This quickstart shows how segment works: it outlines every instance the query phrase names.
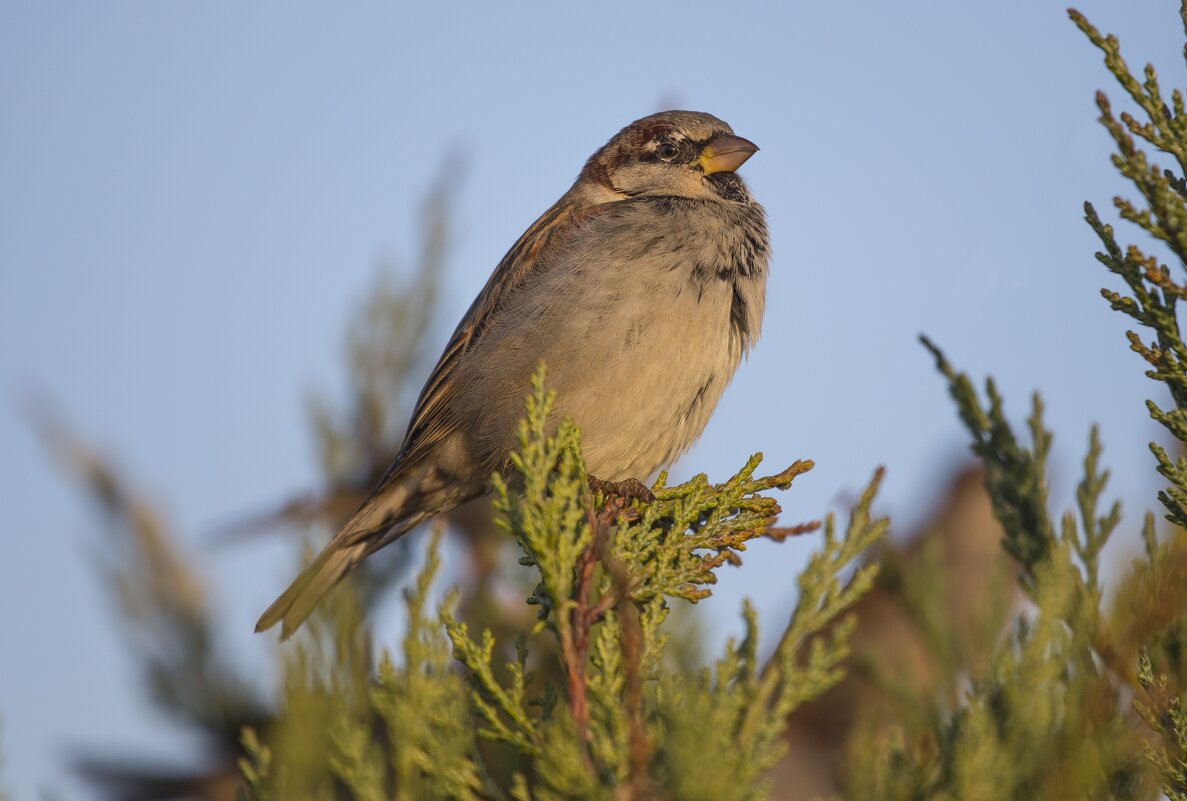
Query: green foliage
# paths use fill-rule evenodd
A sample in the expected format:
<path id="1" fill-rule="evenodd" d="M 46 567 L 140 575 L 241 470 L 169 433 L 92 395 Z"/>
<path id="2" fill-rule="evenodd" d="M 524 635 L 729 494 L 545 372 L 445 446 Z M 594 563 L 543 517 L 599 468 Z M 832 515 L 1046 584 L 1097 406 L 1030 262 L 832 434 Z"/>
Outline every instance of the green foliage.
<path id="1" fill-rule="evenodd" d="M 245 755 L 239 759 L 238 766 L 244 782 L 238 795 L 242 801 L 249 798 L 253 798 L 259 801 L 272 801 L 274 795 L 269 790 L 268 777 L 272 762 L 272 751 L 260 742 L 257 732 L 252 727 L 245 727 L 242 736 L 242 744 Z"/>
<path id="2" fill-rule="evenodd" d="M 988 409 L 981 404 L 968 377 L 955 371 L 935 345 L 923 336 L 922 341 L 936 359 L 938 369 L 949 381 L 951 395 L 972 438 L 972 449 L 981 459 L 986 472 L 985 481 L 997 518 L 1005 529 L 1003 547 L 1029 571 L 1045 558 L 1054 536 L 1047 509 L 1048 492 L 1045 474 L 1045 464 L 1052 436 L 1042 426 L 1043 405 L 1037 393 L 1033 396 L 1031 417 L 1027 421 L 1033 443 L 1029 449 L 1020 445 L 1005 418 L 1002 399 L 992 379 L 986 380 L 986 391 L 989 401 Z"/>
<path id="3" fill-rule="evenodd" d="M 1161 243 L 1182 270 L 1187 270 L 1187 168 L 1187 111 L 1182 90 L 1172 90 L 1169 103 L 1163 96 L 1155 69 L 1147 63 L 1141 82 L 1134 76 L 1121 56 L 1117 37 L 1101 35 L 1082 15 L 1072 11 L 1072 20 L 1105 55 L 1105 65 L 1137 108 L 1137 115 L 1125 112 L 1115 116 L 1107 96 L 1097 93 L 1100 120 L 1117 146 L 1112 163 L 1140 194 L 1140 203 L 1119 197 L 1113 200 L 1119 214 Z M 1148 413 L 1176 439 L 1180 453 L 1187 442 L 1187 347 L 1182 340 L 1176 303 L 1187 296 L 1187 286 L 1173 278 L 1170 268 L 1132 243 L 1123 252 L 1111 226 L 1102 222 L 1090 203 L 1085 206 L 1086 218 L 1105 248 L 1096 258 L 1127 285 L 1129 296 L 1105 288 L 1101 293 L 1114 309 L 1126 314 L 1154 337 L 1147 342 L 1135 331 L 1126 332 L 1132 348 L 1150 364 L 1146 375 L 1167 387 L 1173 406 L 1167 409 L 1147 400 Z M 1187 795 L 1187 725 L 1180 710 L 1187 685 L 1187 656 L 1183 648 L 1183 598 L 1171 598 L 1172 615 L 1161 614 L 1167 623 L 1144 644 L 1137 679 L 1149 702 L 1135 699 L 1135 708 L 1160 739 L 1146 748 L 1161 777 L 1163 792 L 1172 799 Z M 1187 525 L 1187 460 L 1181 454 L 1173 458 L 1162 445 L 1150 443 L 1160 473 L 1170 484 L 1158 494 L 1169 521 L 1181 529 Z M 1172 549 L 1157 546 L 1150 523 L 1144 529 L 1148 563 L 1136 569 L 1151 576 L 1172 566 Z M 1179 175 L 1155 162 L 1157 157 L 1171 158 Z M 1187 33 L 1187 5 L 1180 8 L 1181 21 Z M 1154 675 L 1155 659 L 1164 666 L 1168 673 Z M 1153 148 L 1153 157 L 1137 144 L 1139 140 Z"/>
<path id="4" fill-rule="evenodd" d="M 267 749 L 249 732 L 243 769 L 249 798 L 340 797 L 360 800 L 513 798 L 540 801 L 585 798 L 759 799 L 768 797 L 767 772 L 783 752 L 781 737 L 789 712 L 837 683 L 853 624 L 841 617 L 873 584 L 875 565 L 847 569 L 886 532 L 887 521 L 870 515 L 879 476 L 859 500 L 843 536 L 830 516 L 824 527 L 824 546 L 799 578 L 799 601 L 774 653 L 764 664 L 758 657 L 756 614 L 745 608 L 746 637 L 730 644 L 715 665 L 690 674 L 671 667 L 663 657 L 670 638 L 664 626 L 672 602 L 705 598 L 720 566 L 737 562 L 747 543 L 761 536 L 776 539 L 816 529 L 814 524 L 781 530 L 772 526 L 780 508 L 764 491 L 786 487 L 812 465 L 801 462 L 776 475 L 755 478 L 758 456 L 724 484 L 711 485 L 703 475 L 679 487 L 656 486 L 654 502 L 630 504 L 620 497 L 603 497 L 590 491 L 581 458 L 578 431 L 566 420 L 550 428 L 554 400 L 539 375 L 529 403 L 510 477 L 496 482 L 499 523 L 518 543 L 539 581 L 527 599 L 540 613 L 517 638 L 514 659 L 496 664 L 497 637 L 487 628 L 477 639 L 455 612 L 456 594 L 442 602 L 435 620 L 424 613 L 438 563 L 439 532 L 430 540 L 426 564 L 406 598 L 408 627 L 398 661 L 384 654 L 375 678 L 341 668 L 354 662 L 341 650 L 312 670 L 308 654 L 290 663 L 286 704 L 299 704 L 280 715 Z M 285 727 L 335 719 L 324 757 L 286 746 Z M 366 686 L 370 713 L 350 702 L 361 684 Z M 327 709 L 309 703 L 308 697 L 330 701 Z"/>
<path id="5" fill-rule="evenodd" d="M 1007 641 L 995 651 L 987 666 L 974 672 L 961 706 L 928 734 L 918 731 L 874 745 L 867 740 L 851 751 L 850 775 L 858 776 L 846 798 L 1024 799 L 1087 798 L 1132 799 L 1149 797 L 1149 784 L 1142 761 L 1142 743 L 1124 717 L 1121 699 L 1128 682 L 1126 664 L 1120 663 L 1102 623 L 1098 556 L 1121 518 L 1119 504 L 1110 504 L 1105 514 L 1098 513 L 1109 476 L 1098 468 L 1102 445 L 1093 429 L 1076 497 L 1079 515 L 1066 514 L 1057 530 L 1046 514 L 1046 456 L 1053 438 L 1042 422 L 1042 407 L 1036 395 L 1028 424 L 1031 446 L 1022 445 L 1005 415 L 1001 398 L 987 381 L 988 409 L 966 375 L 955 371 L 936 347 L 929 343 L 985 467 L 985 485 L 1005 533 L 1004 546 L 1016 557 L 1034 614 L 1019 616 Z M 905 744 L 912 740 L 928 744 L 911 752 Z"/>
<path id="6" fill-rule="evenodd" d="M 855 506 L 845 536 L 838 541 L 832 516 L 825 523 L 825 544 L 798 579 L 799 595 L 791 620 L 765 669 L 759 670 L 756 657 L 757 629 L 754 609 L 745 607 L 746 635 L 739 644 L 729 643 L 726 655 L 712 669 L 706 668 L 692 676 L 676 675 L 659 686 L 660 714 L 673 736 L 661 754 L 663 783 L 679 799 L 747 799 L 767 797 L 766 773 L 783 754 L 785 746 L 780 738 L 789 715 L 805 702 L 825 692 L 840 680 L 854 621 L 852 617 L 838 618 L 871 588 L 877 568 L 872 564 L 861 565 L 845 583 L 839 574 L 886 532 L 887 519 L 871 520 L 869 509 L 881 477 L 880 472 Z"/>
<path id="7" fill-rule="evenodd" d="M 1187 761 L 1183 756 L 1187 751 L 1187 714 L 1184 710 L 1182 699 L 1170 691 L 1168 677 L 1164 674 L 1156 676 L 1149 653 L 1143 650 L 1140 656 L 1138 679 L 1142 688 L 1151 700 L 1149 704 L 1139 700 L 1134 700 L 1134 708 L 1146 723 L 1158 736 L 1158 740 L 1146 743 L 1146 757 L 1156 766 L 1163 778 L 1162 791 L 1170 801 L 1187 801 Z"/>
<path id="8" fill-rule="evenodd" d="M 474 735 L 468 719 L 468 697 L 463 679 L 452 670 L 450 648 L 435 619 L 423 614 L 430 586 L 439 567 L 438 547 L 443 529 L 436 530 L 430 541 L 427 559 L 414 587 L 405 594 L 407 629 L 403 639 L 401 669 L 385 653 L 370 691 L 371 704 L 386 726 L 387 755 L 375 741 L 365 719 L 345 718 L 336 733 L 333 769 L 355 798 L 365 801 L 392 798 L 398 801 L 449 799 L 468 801 L 479 798 L 481 781 L 473 761 Z M 388 784 L 394 785 L 394 792 L 389 797 Z"/>
<path id="9" fill-rule="evenodd" d="M 1133 223 L 1166 247 L 1181 266 L 1187 265 L 1187 185 L 1182 176 L 1187 170 L 1187 117 L 1182 90 L 1173 89 L 1169 105 L 1163 97 L 1154 67 L 1146 65 L 1142 82 L 1133 76 L 1121 55 L 1117 37 L 1101 35 L 1079 12 L 1071 11 L 1072 20 L 1105 55 L 1105 64 L 1137 108 L 1139 117 L 1125 111 L 1116 116 L 1105 93 L 1096 93 L 1101 122 L 1118 148 L 1111 160 L 1117 169 L 1140 192 L 1141 204 L 1118 196 L 1113 202 L 1122 218 Z M 1091 203 L 1085 203 L 1086 219 L 1105 247 L 1096 258 L 1125 283 L 1130 295 L 1103 288 L 1102 294 L 1112 307 L 1133 319 L 1155 338 L 1148 343 L 1133 331 L 1127 333 L 1132 348 L 1150 364 L 1147 376 L 1166 385 L 1175 406 L 1167 411 L 1149 400 L 1149 413 L 1182 444 L 1187 443 L 1187 348 L 1183 341 L 1176 310 L 1178 301 L 1187 296 L 1187 287 L 1173 279 L 1169 268 L 1134 244 L 1122 249 L 1115 239 L 1113 227 L 1102 222 Z M 1160 472 L 1172 484 L 1159 496 L 1172 522 L 1187 527 L 1187 459 L 1172 459 L 1161 445 L 1151 444 Z M 1171 157 L 1181 172 L 1178 176 L 1157 163 L 1136 143 L 1140 139 L 1154 148 L 1155 153 Z M 1180 13 L 1187 29 L 1187 4 Z"/>

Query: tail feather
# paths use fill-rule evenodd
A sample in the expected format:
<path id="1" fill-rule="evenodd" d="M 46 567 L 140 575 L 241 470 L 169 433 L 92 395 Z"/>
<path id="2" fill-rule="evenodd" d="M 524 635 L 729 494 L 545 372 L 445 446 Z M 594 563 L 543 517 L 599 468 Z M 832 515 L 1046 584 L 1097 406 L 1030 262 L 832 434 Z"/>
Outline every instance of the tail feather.
<path id="1" fill-rule="evenodd" d="M 423 512 L 401 515 L 397 512 L 408 499 L 408 483 L 402 481 L 391 485 L 367 501 L 344 527 L 263 614 L 256 624 L 255 631 L 262 632 L 282 622 L 281 640 L 287 639 L 312 613 L 322 600 L 355 565 L 371 553 L 405 533 L 426 517 Z"/>
<path id="2" fill-rule="evenodd" d="M 360 543 L 352 546 L 340 547 L 329 546 L 308 566 L 298 576 L 261 616 L 255 627 L 255 632 L 263 632 L 283 620 L 281 640 L 287 639 L 311 614 L 325 596 L 365 554 L 366 546 Z"/>

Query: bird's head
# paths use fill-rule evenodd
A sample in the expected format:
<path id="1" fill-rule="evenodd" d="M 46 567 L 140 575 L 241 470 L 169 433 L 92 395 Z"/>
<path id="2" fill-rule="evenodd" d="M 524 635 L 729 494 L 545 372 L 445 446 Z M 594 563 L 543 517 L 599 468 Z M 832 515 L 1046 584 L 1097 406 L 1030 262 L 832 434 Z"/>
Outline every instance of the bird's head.
<path id="1" fill-rule="evenodd" d="M 590 158 L 582 172 L 579 182 L 613 192 L 620 196 L 637 196 L 641 195 L 734 200 L 749 199 L 744 186 L 734 171 L 759 149 L 751 141 L 735 135 L 728 124 L 710 114 L 687 111 L 667 111 L 645 117 L 628 125 Z"/>

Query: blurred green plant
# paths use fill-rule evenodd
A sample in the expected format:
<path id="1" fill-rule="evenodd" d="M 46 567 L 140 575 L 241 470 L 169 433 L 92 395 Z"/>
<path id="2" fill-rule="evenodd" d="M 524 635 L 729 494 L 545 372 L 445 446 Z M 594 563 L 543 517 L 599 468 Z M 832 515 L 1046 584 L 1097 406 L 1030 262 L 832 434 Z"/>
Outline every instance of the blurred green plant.
<path id="1" fill-rule="evenodd" d="M 200 747 L 188 762 L 170 764 L 143 758 L 93 751 L 75 760 L 76 767 L 103 796 L 119 801 L 192 798 L 233 799 L 241 782 L 236 761 L 243 753 L 241 738 L 244 727 L 273 730 L 295 752 L 324 753 L 327 744 L 293 726 L 289 731 L 276 720 L 276 705 L 265 683 L 252 682 L 223 645 L 223 623 L 209 602 L 198 560 L 183 547 L 169 522 L 108 458 L 73 433 L 47 402 L 30 405 L 32 419 L 57 462 L 80 481 L 102 519 L 105 539 L 99 551 L 99 569 L 116 603 L 132 662 L 139 663 L 154 707 L 191 732 Z M 387 466 L 399 445 L 398 422 L 409 405 L 414 376 L 428 370 L 426 343 L 448 254 L 450 206 L 458 174 L 444 169 L 420 206 L 421 248 L 409 271 L 382 269 L 347 337 L 347 402 L 335 405 L 318 397 L 310 402 L 313 428 L 326 480 L 324 488 L 219 532 L 219 542 L 234 543 L 272 529 L 307 529 L 319 534 L 340 524 Z M 314 688 L 304 677 L 330 674 L 357 687 L 374 669 L 365 615 L 392 582 L 404 549 L 393 548 L 374 564 L 363 567 L 317 625 L 324 643 L 288 654 L 281 691 L 289 708 L 313 712 L 331 709 L 340 701 L 331 688 Z M 497 534 L 482 516 L 470 515 L 455 522 L 455 527 L 478 553 Z M 489 592 L 490 571 L 478 575 L 474 594 Z"/>

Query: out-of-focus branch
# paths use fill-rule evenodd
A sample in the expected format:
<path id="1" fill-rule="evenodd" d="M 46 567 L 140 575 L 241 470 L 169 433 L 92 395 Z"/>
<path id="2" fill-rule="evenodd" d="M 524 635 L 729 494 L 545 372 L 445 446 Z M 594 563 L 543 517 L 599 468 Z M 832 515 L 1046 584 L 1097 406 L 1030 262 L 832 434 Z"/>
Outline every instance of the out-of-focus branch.
<path id="1" fill-rule="evenodd" d="M 106 536 L 99 554 L 102 572 L 122 614 L 125 635 L 142 662 L 156 703 L 163 711 L 186 722 L 197 724 L 220 741 L 234 741 L 242 721 L 262 719 L 267 714 L 257 692 L 217 655 L 212 617 L 201 580 L 189 566 L 194 561 L 185 556 L 165 520 L 140 492 L 132 487 L 111 462 L 75 435 L 43 402 L 33 418 L 46 444 L 60 466 L 79 480 L 104 519 Z"/>
<path id="2" fill-rule="evenodd" d="M 243 727 L 268 732 L 284 741 L 284 729 L 300 740 L 300 727 L 280 727 L 263 692 L 219 656 L 218 631 L 195 561 L 181 550 L 165 517 L 103 456 L 74 435 L 46 403 L 37 403 L 30 415 L 62 468 L 78 478 L 100 513 L 108 537 L 99 551 L 102 574 L 118 604 L 124 634 L 144 672 L 155 703 L 168 715 L 203 734 L 207 747 L 183 765 L 168 766 L 155 761 L 89 756 L 74 761 L 77 769 L 106 797 L 123 801 L 193 798 L 217 800 L 233 798 L 240 783 L 237 767 Z M 460 173 L 458 158 L 447 161 L 421 207 L 419 248 L 411 269 L 401 275 L 383 271 L 352 324 L 347 337 L 348 397 L 340 407 L 323 400 L 310 401 L 312 421 L 325 474 L 325 489 L 306 493 L 275 510 L 222 531 L 222 542 L 234 541 L 265 529 L 290 526 L 330 528 L 350 514 L 393 457 L 420 378 L 428 369 L 434 318 L 451 235 L 450 212 Z M 364 697 L 371 670 L 370 635 L 361 619 L 382 588 L 390 586 L 404 548 L 392 548 L 354 576 L 353 591 L 327 603 L 326 618 L 310 628 L 327 636 L 297 656 L 285 674 L 285 706 L 324 710 L 336 692 L 352 688 Z M 490 529 L 488 513 L 464 528 L 477 538 Z M 288 759 L 300 750 L 296 746 L 281 750 Z"/>

